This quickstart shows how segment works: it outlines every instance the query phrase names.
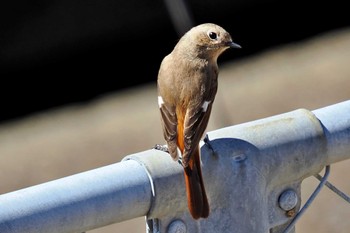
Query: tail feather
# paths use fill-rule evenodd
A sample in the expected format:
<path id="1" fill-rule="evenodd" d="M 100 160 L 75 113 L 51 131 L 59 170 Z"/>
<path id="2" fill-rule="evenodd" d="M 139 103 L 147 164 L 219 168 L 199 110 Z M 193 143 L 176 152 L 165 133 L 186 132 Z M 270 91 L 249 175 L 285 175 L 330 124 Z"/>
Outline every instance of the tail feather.
<path id="1" fill-rule="evenodd" d="M 199 153 L 199 149 L 198 147 L 189 162 L 188 166 L 184 168 L 184 172 L 186 187 L 187 198 L 189 211 L 194 219 L 207 218 L 209 214 L 209 206 L 204 186 L 201 169 L 200 162 Z"/>

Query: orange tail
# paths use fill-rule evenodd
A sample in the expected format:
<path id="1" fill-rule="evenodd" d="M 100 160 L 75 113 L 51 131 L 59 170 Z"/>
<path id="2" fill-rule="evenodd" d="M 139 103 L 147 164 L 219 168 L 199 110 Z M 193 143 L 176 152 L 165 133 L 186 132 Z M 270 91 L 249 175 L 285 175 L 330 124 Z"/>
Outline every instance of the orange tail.
<path id="1" fill-rule="evenodd" d="M 207 218 L 209 214 L 209 206 L 206 194 L 202 177 L 199 154 L 199 149 L 198 147 L 189 162 L 188 166 L 184 170 L 184 172 L 186 187 L 187 198 L 189 211 L 194 219 L 203 218 Z"/>

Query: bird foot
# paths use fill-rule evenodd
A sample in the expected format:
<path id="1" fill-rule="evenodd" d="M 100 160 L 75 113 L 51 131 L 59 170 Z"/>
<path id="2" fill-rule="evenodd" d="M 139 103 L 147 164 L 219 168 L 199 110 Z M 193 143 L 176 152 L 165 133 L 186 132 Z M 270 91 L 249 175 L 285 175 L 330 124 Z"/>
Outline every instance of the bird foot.
<path id="1" fill-rule="evenodd" d="M 208 146 L 209 149 L 214 153 L 215 153 L 215 151 L 212 146 L 210 140 L 208 136 L 208 134 L 206 134 L 206 135 L 203 141 L 204 141 L 205 145 Z"/>
<path id="2" fill-rule="evenodd" d="M 157 144 L 152 148 L 158 150 L 168 153 L 169 153 L 169 151 L 167 147 L 168 146 Z"/>
<path id="3" fill-rule="evenodd" d="M 170 154 L 170 153 L 167 146 L 165 145 L 156 144 L 152 149 L 154 149 L 165 152 L 169 154 Z M 177 162 L 183 167 L 187 167 L 186 166 L 183 162 L 182 156 L 180 155 L 179 154 Z"/>
<path id="4" fill-rule="evenodd" d="M 184 167 L 183 162 L 182 164 L 182 159 L 179 158 L 177 162 L 183 167 Z"/>
<path id="5" fill-rule="evenodd" d="M 184 166 L 182 156 L 179 156 L 177 161 L 183 168 Z"/>

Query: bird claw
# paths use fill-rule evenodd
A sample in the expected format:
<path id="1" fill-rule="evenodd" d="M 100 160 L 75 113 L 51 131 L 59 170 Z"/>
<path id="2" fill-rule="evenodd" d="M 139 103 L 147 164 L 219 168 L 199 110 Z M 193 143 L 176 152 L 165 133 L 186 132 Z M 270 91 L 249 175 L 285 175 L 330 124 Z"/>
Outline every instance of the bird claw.
<path id="1" fill-rule="evenodd" d="M 213 152 L 215 152 L 210 142 L 210 140 L 208 136 L 208 134 L 206 134 L 206 135 L 203 141 L 204 141 L 205 145 L 207 145 L 209 149 Z"/>
<path id="2" fill-rule="evenodd" d="M 184 167 L 183 161 L 181 156 L 179 156 L 178 160 L 177 160 L 179 164 L 183 167 Z"/>
<path id="3" fill-rule="evenodd" d="M 158 150 L 168 153 L 169 153 L 169 151 L 167 147 L 168 146 L 157 144 L 152 148 Z"/>
<path id="4" fill-rule="evenodd" d="M 165 145 L 156 144 L 153 148 L 154 149 L 165 152 L 169 154 L 170 154 L 170 153 L 167 146 Z M 185 167 L 185 164 L 183 162 L 182 156 L 180 155 L 179 154 L 177 162 L 183 167 Z"/>

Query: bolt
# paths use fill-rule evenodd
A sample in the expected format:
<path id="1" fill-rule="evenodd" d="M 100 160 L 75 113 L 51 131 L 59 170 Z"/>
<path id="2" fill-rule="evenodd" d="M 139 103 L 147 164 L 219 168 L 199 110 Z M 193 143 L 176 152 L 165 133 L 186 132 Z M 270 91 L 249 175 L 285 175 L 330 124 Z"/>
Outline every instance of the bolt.
<path id="1" fill-rule="evenodd" d="M 289 190 L 285 190 L 280 196 L 278 201 L 279 203 L 280 208 L 286 211 L 289 211 L 295 208 L 298 202 L 298 197 L 295 191 L 290 189 Z"/>
<path id="2" fill-rule="evenodd" d="M 169 224 L 167 232 L 170 233 L 186 233 L 187 231 L 186 226 L 184 222 L 180 220 L 176 220 L 172 221 L 170 225 Z"/>

